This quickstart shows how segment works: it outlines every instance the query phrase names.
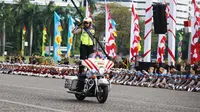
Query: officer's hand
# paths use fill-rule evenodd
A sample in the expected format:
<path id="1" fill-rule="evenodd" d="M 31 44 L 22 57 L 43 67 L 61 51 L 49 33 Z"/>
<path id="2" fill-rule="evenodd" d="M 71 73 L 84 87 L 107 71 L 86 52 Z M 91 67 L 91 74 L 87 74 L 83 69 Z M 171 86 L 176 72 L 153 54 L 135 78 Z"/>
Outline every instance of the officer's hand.
<path id="1" fill-rule="evenodd" d="M 73 29 L 73 31 L 76 31 L 79 27 L 77 24 Z"/>

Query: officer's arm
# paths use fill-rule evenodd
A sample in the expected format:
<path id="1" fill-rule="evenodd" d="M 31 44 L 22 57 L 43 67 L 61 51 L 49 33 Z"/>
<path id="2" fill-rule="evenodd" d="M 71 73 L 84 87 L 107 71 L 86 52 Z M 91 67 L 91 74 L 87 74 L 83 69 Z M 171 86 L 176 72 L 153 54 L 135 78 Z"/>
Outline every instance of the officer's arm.
<path id="1" fill-rule="evenodd" d="M 82 30 L 80 27 L 79 29 L 73 30 L 72 33 L 75 34 L 79 34 L 83 31 Z"/>

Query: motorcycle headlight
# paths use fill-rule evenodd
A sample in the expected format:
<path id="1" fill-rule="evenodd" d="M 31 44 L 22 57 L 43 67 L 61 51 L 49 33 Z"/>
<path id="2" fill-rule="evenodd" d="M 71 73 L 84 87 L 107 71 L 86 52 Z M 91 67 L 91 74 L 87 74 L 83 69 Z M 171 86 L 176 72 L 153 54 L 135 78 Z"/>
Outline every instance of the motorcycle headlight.
<path id="1" fill-rule="evenodd" d="M 102 75 L 105 73 L 105 68 L 99 68 L 99 72 L 101 76 Z"/>

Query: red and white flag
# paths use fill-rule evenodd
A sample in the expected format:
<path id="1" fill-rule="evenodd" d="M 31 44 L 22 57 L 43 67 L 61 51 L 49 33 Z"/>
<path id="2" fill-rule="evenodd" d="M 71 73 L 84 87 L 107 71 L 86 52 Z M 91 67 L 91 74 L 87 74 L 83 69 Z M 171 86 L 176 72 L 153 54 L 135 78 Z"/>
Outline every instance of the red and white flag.
<path id="1" fill-rule="evenodd" d="M 200 11 L 195 1 L 196 0 L 192 0 L 191 15 L 191 38 L 190 53 L 190 59 L 191 57 L 190 61 L 192 65 L 193 64 L 198 61 L 199 61 L 200 55 L 199 53 L 198 40 L 200 36 L 199 26 L 200 24 L 199 17 L 200 19 L 199 15 Z"/>
<path id="2" fill-rule="evenodd" d="M 139 31 L 140 33 L 139 26 L 139 18 L 135 11 L 135 8 L 133 3 L 132 5 L 132 11 L 131 15 L 132 14 L 131 20 L 131 24 L 130 39 L 130 59 L 131 61 L 135 61 L 137 59 L 135 59 L 138 54 L 139 50 L 139 45 L 138 47 L 140 40 Z"/>
<path id="3" fill-rule="evenodd" d="M 159 34 L 158 48 L 157 51 L 157 61 L 160 63 L 162 63 L 164 59 L 165 50 L 166 36 L 165 34 Z"/>
<path id="4" fill-rule="evenodd" d="M 150 62 L 151 60 L 151 43 L 152 27 L 152 19 L 153 13 L 152 0 L 148 0 L 148 1 L 146 0 L 146 4 L 145 19 L 145 29 L 144 44 L 144 62 Z"/>
<path id="5" fill-rule="evenodd" d="M 166 46 L 165 48 L 166 40 L 166 35 L 164 34 L 159 34 L 158 46 L 157 51 L 157 60 L 159 63 L 163 63 L 165 51 Z M 166 17 L 168 23 L 169 17 L 169 9 L 168 5 L 167 5 L 166 0 L 164 1 L 164 5 L 165 3 L 167 6 L 166 7 Z M 166 27 L 169 28 L 169 26 Z"/>
<path id="6" fill-rule="evenodd" d="M 105 23 L 106 21 L 106 26 L 105 31 L 106 29 L 105 33 L 106 32 L 105 40 L 106 44 L 105 42 L 105 48 L 106 52 L 108 55 L 109 56 L 115 58 L 116 58 L 117 54 L 116 56 L 116 46 L 114 32 L 113 33 L 114 29 L 112 25 L 110 13 L 108 5 L 106 3 L 106 18 Z"/>
<path id="7" fill-rule="evenodd" d="M 92 18 L 92 14 L 90 8 L 88 1 L 89 0 L 86 0 L 86 17 L 88 18 Z"/>
<path id="8" fill-rule="evenodd" d="M 175 62 L 175 48 L 176 32 L 176 7 L 177 3 L 176 1 L 178 0 L 170 0 L 170 9 L 169 18 L 169 22 L 168 37 L 168 64 L 170 65 L 172 61 L 174 66 Z"/>

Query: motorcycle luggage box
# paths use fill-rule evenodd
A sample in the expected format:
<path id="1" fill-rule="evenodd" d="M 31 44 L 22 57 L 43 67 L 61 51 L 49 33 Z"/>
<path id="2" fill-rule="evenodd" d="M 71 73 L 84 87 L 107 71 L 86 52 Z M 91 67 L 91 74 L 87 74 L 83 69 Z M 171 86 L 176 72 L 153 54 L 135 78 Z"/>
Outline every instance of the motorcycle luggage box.
<path id="1" fill-rule="evenodd" d="M 76 76 L 67 76 L 65 82 L 65 88 L 69 88 L 67 89 L 71 90 L 76 88 L 77 80 L 78 82 L 78 77 Z"/>
<path id="2" fill-rule="evenodd" d="M 72 91 L 77 89 L 77 87 L 78 79 L 74 79 L 73 81 L 72 79 L 71 89 Z"/>

